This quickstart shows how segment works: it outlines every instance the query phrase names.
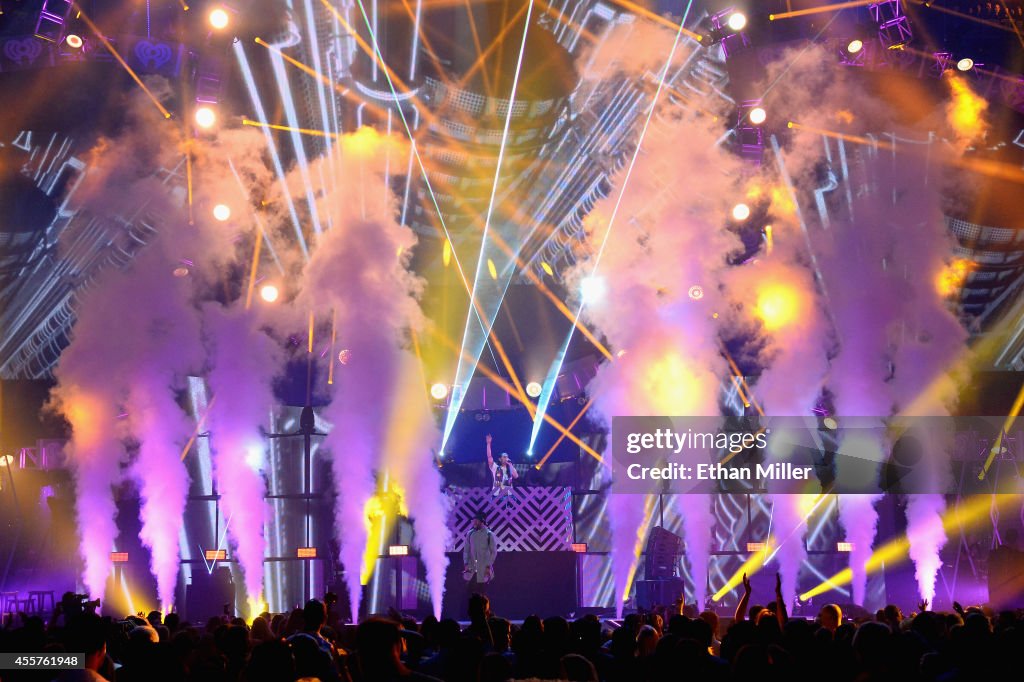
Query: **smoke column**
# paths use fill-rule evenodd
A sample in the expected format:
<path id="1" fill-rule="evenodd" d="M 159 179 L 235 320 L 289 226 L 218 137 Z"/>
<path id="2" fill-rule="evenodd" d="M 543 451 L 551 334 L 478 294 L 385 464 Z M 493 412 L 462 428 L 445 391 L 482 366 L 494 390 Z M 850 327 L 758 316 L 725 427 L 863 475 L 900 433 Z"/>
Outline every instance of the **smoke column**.
<path id="1" fill-rule="evenodd" d="M 207 422 L 210 427 L 214 472 L 227 534 L 236 548 L 235 554 L 240 565 L 250 606 L 261 599 L 266 545 L 264 530 L 266 506 L 263 474 L 266 447 L 259 425 L 268 423 L 274 401 L 272 382 L 282 365 L 281 355 L 270 338 L 260 328 L 256 314 L 237 305 L 230 310 L 212 302 L 203 308 L 204 331 L 209 353 L 210 369 L 208 375 L 211 398 Z"/>
<path id="2" fill-rule="evenodd" d="M 586 220 L 588 253 L 565 275 L 570 290 L 578 289 L 594 269 L 593 254 L 608 236 L 595 277 L 603 279 L 608 295 L 585 302 L 585 322 L 604 335 L 613 351 L 625 354 L 602 365 L 588 389 L 594 401 L 594 413 L 607 424 L 614 415 L 719 415 L 720 386 L 728 371 L 719 346 L 717 313 L 726 309 L 719 289 L 727 254 L 739 246 L 737 237 L 721 228 L 731 206 L 728 199 L 741 162 L 716 146 L 711 122 L 692 113 L 674 111 L 653 121 L 641 154 L 627 181 L 625 171 L 617 174 L 610 197 L 599 202 Z M 607 505 L 613 536 L 612 555 L 617 611 L 647 530 L 642 527 L 644 505 L 636 495 L 612 495 Z M 709 497 L 687 494 L 673 500 L 685 520 L 686 556 L 695 579 L 695 599 L 702 605 L 713 518 Z M 684 142 L 689 152 L 681 157 L 675 152 Z M 623 189 L 615 221 L 608 226 Z M 710 167 L 722 168 L 721 174 L 701 171 Z"/>
<path id="3" fill-rule="evenodd" d="M 391 482 L 402 490 L 406 506 L 411 512 L 415 541 L 426 570 L 426 577 L 435 616 L 440 619 L 446 571 L 449 563 L 446 553 L 450 534 L 448 524 L 449 498 L 439 492 L 443 486 L 442 477 L 429 448 L 439 445 L 441 436 L 437 428 L 426 393 L 426 382 L 415 356 L 404 350 L 399 359 L 398 383 L 394 389 L 399 401 L 393 409 L 392 426 L 385 448 L 385 464 L 391 475 Z"/>
<path id="4" fill-rule="evenodd" d="M 323 234 L 305 271 L 298 306 L 315 311 L 319 319 L 333 320 L 338 349 L 348 349 L 351 359 L 335 366 L 332 399 L 323 416 L 333 425 L 325 444 L 333 456 L 333 476 L 337 493 L 336 526 L 354 620 L 358 613 L 362 578 L 369 577 L 374 567 L 362 565 L 368 539 L 366 505 L 376 490 L 373 472 L 385 468 L 413 512 L 417 538 L 426 565 L 435 612 L 440 608 L 445 566 L 446 508 L 431 455 L 438 436 L 430 425 L 424 385 L 406 379 L 413 372 L 407 334 L 424 326 L 417 298 L 423 284 L 408 271 L 408 260 L 416 239 L 411 230 L 397 223 L 393 193 L 382 191 L 385 164 L 389 153 L 402 154 L 402 145 L 366 127 L 339 140 L 340 151 L 325 176 L 344 178 L 335 191 L 326 191 L 321 214 L 330 216 L 332 229 Z"/>

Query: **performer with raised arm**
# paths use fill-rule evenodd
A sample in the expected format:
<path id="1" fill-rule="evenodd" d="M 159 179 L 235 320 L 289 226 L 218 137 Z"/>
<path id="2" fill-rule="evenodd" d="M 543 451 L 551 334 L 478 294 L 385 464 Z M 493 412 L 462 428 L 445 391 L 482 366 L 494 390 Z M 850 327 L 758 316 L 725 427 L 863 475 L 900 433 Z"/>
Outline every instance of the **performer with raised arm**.
<path id="1" fill-rule="evenodd" d="M 518 471 L 511 463 L 507 453 L 501 453 L 497 462 L 493 459 L 491 446 L 493 437 L 489 433 L 486 437 L 486 449 L 487 463 L 493 479 L 492 496 L 510 506 L 512 498 L 512 482 L 519 477 Z"/>

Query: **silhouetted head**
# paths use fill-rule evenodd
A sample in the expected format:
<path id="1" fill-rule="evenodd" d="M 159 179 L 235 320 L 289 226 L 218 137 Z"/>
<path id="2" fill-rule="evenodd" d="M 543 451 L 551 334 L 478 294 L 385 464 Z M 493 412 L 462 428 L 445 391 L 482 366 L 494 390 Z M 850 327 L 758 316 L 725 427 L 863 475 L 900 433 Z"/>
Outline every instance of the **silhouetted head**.
<path id="1" fill-rule="evenodd" d="M 819 613 L 819 620 L 822 627 L 834 633 L 839 626 L 842 620 L 842 612 L 839 606 L 835 604 L 828 604 L 823 606 Z"/>

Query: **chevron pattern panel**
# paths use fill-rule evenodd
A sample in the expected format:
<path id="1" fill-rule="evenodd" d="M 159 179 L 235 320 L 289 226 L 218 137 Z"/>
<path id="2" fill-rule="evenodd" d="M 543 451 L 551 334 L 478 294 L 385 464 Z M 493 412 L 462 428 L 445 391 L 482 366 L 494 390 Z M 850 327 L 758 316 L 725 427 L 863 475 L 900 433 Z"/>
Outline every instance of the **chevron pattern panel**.
<path id="1" fill-rule="evenodd" d="M 516 487 L 513 492 L 514 498 L 509 507 L 493 498 L 491 487 L 450 487 L 448 493 L 453 503 L 449 521 L 452 541 L 448 551 L 462 551 L 474 517 L 479 511 L 484 513 L 489 527 L 496 535 L 499 551 L 571 551 L 572 538 L 571 487 Z"/>

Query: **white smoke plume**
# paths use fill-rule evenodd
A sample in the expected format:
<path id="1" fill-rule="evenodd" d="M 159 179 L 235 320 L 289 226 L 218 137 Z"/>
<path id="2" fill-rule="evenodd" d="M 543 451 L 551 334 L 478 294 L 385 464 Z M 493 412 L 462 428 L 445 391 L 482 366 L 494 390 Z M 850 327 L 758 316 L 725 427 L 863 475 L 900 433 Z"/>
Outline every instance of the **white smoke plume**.
<path id="1" fill-rule="evenodd" d="M 321 215 L 330 216 L 333 228 L 321 236 L 305 272 L 298 307 L 314 311 L 319 319 L 332 319 L 337 339 L 336 348 L 350 351 L 348 364 L 335 366 L 332 399 L 323 416 L 333 425 L 325 444 L 333 456 L 333 475 L 337 493 L 336 526 L 354 620 L 360 604 L 361 579 L 374 569 L 363 565 L 368 538 L 366 505 L 377 490 L 373 472 L 383 471 L 409 503 L 436 613 L 440 607 L 446 563 L 444 545 L 447 534 L 447 506 L 431 456 L 438 435 L 431 424 L 424 384 L 408 378 L 415 366 L 408 334 L 423 330 L 424 322 L 417 300 L 422 284 L 407 270 L 410 251 L 416 241 L 412 231 L 397 222 L 393 195 L 383 187 L 384 164 L 389 150 L 399 153 L 403 145 L 366 127 L 339 140 L 340 152 L 323 175 L 342 179 L 321 206 Z"/>
<path id="2" fill-rule="evenodd" d="M 235 547 L 249 603 L 259 602 L 263 593 L 263 562 L 266 545 L 264 530 L 266 509 L 263 473 L 266 445 L 260 426 L 270 423 L 270 413 L 275 402 L 271 383 L 282 367 L 282 353 L 271 338 L 260 329 L 260 320 L 255 309 L 247 311 L 239 303 L 229 310 L 216 303 L 208 303 L 203 310 L 203 329 L 209 353 L 208 383 L 211 393 L 207 422 L 211 433 L 214 473 L 227 535 Z"/>

